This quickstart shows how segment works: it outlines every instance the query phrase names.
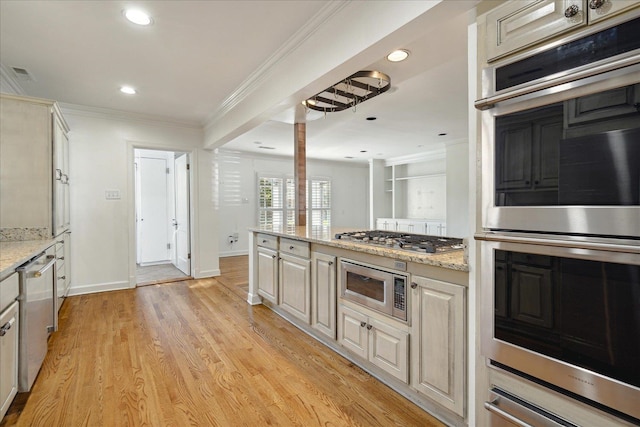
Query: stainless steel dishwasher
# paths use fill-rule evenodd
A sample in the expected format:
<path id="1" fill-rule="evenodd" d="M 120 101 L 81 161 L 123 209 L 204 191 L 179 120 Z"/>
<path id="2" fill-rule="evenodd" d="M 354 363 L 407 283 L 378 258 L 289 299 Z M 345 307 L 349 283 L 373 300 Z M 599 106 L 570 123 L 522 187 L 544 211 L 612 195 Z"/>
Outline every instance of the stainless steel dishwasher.
<path id="1" fill-rule="evenodd" d="M 50 333 L 57 330 L 57 324 L 55 268 L 55 247 L 51 247 L 17 269 L 19 276 L 19 364 L 18 392 L 26 392 L 30 390 L 43 362 L 47 352 L 47 341 Z"/>

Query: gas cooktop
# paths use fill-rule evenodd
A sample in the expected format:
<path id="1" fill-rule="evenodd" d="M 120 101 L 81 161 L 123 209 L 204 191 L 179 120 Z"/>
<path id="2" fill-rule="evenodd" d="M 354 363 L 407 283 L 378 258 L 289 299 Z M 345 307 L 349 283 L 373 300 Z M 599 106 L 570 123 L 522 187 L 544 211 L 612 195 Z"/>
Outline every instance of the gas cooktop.
<path id="1" fill-rule="evenodd" d="M 459 250 L 464 248 L 462 239 L 435 236 L 378 230 L 368 230 L 366 231 L 360 231 L 340 233 L 335 235 L 335 239 L 355 242 L 359 243 L 375 245 L 415 252 L 436 254 Z"/>

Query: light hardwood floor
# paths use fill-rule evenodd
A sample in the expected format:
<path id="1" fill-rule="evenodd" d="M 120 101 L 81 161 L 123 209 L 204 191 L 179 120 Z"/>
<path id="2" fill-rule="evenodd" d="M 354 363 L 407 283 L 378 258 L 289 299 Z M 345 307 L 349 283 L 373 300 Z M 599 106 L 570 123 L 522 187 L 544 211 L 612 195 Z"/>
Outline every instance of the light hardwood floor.
<path id="1" fill-rule="evenodd" d="M 221 258 L 222 277 L 146 286 L 132 290 L 68 297 L 61 311 L 60 328 L 49 340 L 49 353 L 25 405 L 23 397 L 14 404 L 0 426 L 264 426 L 442 426 L 438 421 L 355 366 L 297 329 L 263 306 L 250 306 L 245 302 L 247 290 L 247 257 Z"/>

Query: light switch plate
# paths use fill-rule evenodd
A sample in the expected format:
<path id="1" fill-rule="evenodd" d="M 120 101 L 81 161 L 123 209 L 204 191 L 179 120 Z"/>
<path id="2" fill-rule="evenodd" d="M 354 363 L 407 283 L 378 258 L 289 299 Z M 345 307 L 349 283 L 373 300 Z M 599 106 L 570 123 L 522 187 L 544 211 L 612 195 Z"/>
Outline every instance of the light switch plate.
<path id="1" fill-rule="evenodd" d="M 120 190 L 116 189 L 112 190 L 105 190 L 105 199 L 110 200 L 117 200 L 121 199 Z"/>

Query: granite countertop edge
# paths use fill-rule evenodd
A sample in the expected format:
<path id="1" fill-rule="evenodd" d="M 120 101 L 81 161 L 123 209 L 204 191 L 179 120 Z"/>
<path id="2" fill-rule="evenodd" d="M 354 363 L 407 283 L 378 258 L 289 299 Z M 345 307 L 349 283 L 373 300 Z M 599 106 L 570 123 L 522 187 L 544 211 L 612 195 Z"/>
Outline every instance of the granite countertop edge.
<path id="1" fill-rule="evenodd" d="M 357 230 L 350 228 L 336 228 L 326 229 L 319 231 L 310 230 L 305 227 L 299 227 L 289 230 L 273 230 L 253 227 L 248 230 L 255 233 L 262 233 L 287 238 L 321 244 L 338 248 L 346 249 L 369 254 L 383 256 L 408 262 L 412 262 L 465 272 L 469 272 L 469 265 L 463 261 L 463 250 L 449 252 L 442 254 L 423 254 L 379 246 L 370 245 L 348 241 L 343 241 L 333 238 L 334 234 Z"/>
<path id="2" fill-rule="evenodd" d="M 20 241 L 6 241 L 0 242 L 0 281 L 8 277 L 14 272 L 16 268 L 23 264 L 33 257 L 44 251 L 51 246 L 56 243 L 56 239 L 49 239 L 34 240 Z"/>

